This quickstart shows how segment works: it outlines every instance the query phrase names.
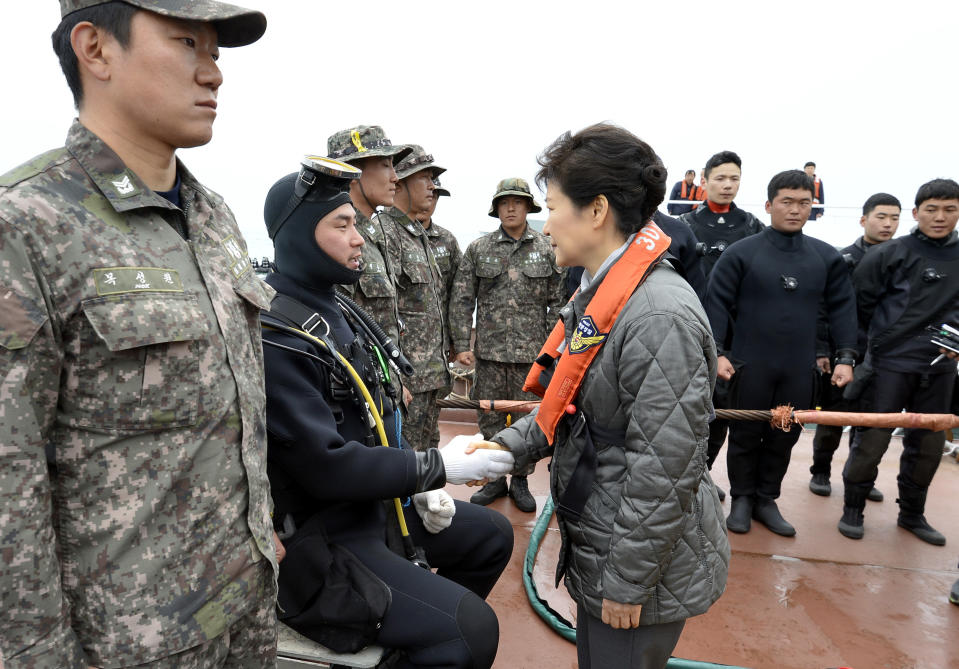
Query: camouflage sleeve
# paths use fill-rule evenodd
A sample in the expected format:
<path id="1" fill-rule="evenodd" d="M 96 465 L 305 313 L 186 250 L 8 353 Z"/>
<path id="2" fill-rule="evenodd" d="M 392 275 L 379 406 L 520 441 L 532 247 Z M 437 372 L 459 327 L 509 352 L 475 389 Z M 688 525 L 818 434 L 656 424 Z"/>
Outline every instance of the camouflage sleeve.
<path id="1" fill-rule="evenodd" d="M 478 285 L 474 267 L 473 259 L 475 247 L 471 244 L 467 249 L 466 253 L 461 255 L 450 289 L 448 317 L 453 350 L 458 353 L 470 350 L 470 339 Z"/>
<path id="2" fill-rule="evenodd" d="M 450 268 L 447 276 L 446 295 L 446 308 L 444 312 L 447 314 L 447 320 L 449 321 L 449 309 L 452 297 L 453 285 L 457 270 L 462 260 L 463 255 L 456 240 L 451 233 L 449 237 L 450 263 Z M 451 334 L 452 332 L 448 321 L 448 330 Z M 455 347 L 453 352 L 459 352 Z M 452 334 L 451 335 L 451 343 L 452 345 Z"/>
<path id="3" fill-rule="evenodd" d="M 62 590 L 53 518 L 51 488 L 45 446 L 55 418 L 61 361 L 52 326 L 21 235 L 0 218 L 0 400 L 0 556 L 0 656 L 6 669 L 86 668 L 87 664 L 78 640 L 70 626 L 69 604 Z"/>

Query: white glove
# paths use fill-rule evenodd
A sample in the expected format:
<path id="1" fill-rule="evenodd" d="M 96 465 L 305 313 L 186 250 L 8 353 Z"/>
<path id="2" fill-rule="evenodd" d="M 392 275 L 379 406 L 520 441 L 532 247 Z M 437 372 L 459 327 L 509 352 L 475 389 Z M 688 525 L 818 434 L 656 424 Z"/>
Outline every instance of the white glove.
<path id="1" fill-rule="evenodd" d="M 454 484 L 463 484 L 471 481 L 492 480 L 500 478 L 513 470 L 515 462 L 512 454 L 507 450 L 478 449 L 469 455 L 465 453 L 466 447 L 471 443 L 477 441 L 483 441 L 482 434 L 472 435 L 462 435 L 455 437 L 444 447 L 440 451 L 445 466 L 447 482 Z"/>
<path id="2" fill-rule="evenodd" d="M 438 489 L 418 493 L 413 496 L 414 507 L 422 520 L 425 528 L 428 532 L 436 534 L 450 526 L 456 510 L 453 498 L 442 489 Z"/>

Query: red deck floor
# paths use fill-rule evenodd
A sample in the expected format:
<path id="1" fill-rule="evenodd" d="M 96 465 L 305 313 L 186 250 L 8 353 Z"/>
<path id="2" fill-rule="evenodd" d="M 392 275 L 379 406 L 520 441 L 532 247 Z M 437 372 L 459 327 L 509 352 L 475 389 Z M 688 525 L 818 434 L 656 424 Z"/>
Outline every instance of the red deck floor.
<path id="1" fill-rule="evenodd" d="M 677 657 L 758 669 L 821 669 L 844 666 L 856 669 L 959 669 L 959 607 L 949 604 L 946 593 L 959 575 L 959 512 L 959 463 L 944 457 L 931 488 L 926 516 L 930 523 L 948 537 L 946 547 L 929 546 L 896 526 L 896 477 L 901 444 L 895 437 L 880 467 L 878 485 L 887 498 L 883 503 L 868 503 L 865 515 L 866 536 L 860 541 L 845 539 L 836 529 L 842 506 L 840 471 L 845 460 L 845 445 L 837 453 L 833 469 L 833 496 L 824 499 L 808 491 L 812 433 L 806 430 L 795 448 L 779 504 L 784 516 L 798 528 L 796 538 L 778 537 L 756 523 L 747 535 L 730 535 L 733 553 L 727 591 L 708 613 L 689 621 L 675 653 Z M 500 619 L 501 637 L 495 669 L 566 669 L 576 666 L 575 647 L 543 624 L 529 605 L 522 585 L 522 566 L 535 515 L 520 513 L 507 498 L 491 505 L 512 521 L 516 543 L 511 563 L 489 598 Z M 571 621 L 574 610 L 564 587 L 552 588 L 552 574 L 559 543 L 555 525 L 543 540 L 535 576 L 539 593 Z M 442 443 L 457 434 L 476 433 L 471 412 L 443 410 Z M 549 491 L 545 461 L 529 480 L 540 510 Z M 718 485 L 729 489 L 723 453 L 712 474 Z M 474 488 L 447 486 L 457 499 L 468 499 Z"/>

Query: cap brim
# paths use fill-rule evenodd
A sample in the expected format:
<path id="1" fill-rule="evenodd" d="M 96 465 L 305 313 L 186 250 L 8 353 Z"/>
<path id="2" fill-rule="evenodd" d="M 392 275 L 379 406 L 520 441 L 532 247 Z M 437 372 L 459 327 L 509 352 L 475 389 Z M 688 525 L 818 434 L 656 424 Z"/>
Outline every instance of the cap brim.
<path id="1" fill-rule="evenodd" d="M 528 199 L 530 203 L 529 213 L 537 213 L 542 211 L 541 207 L 536 201 L 530 193 L 520 191 L 508 190 L 496 193 L 492 200 L 490 209 L 488 213 L 490 217 L 498 218 L 498 215 L 496 211 L 497 205 L 497 200 L 505 196 L 512 195 Z"/>
<path id="2" fill-rule="evenodd" d="M 446 171 L 447 169 L 434 164 L 424 164 L 415 166 L 412 170 L 404 172 L 397 172 L 398 179 L 402 180 L 416 173 L 426 169 L 432 170 L 434 179 Z"/>
<path id="3" fill-rule="evenodd" d="M 213 0 L 122 0 L 129 4 L 160 15 L 189 20 L 212 23 L 217 30 L 218 44 L 223 47 L 235 47 L 244 46 L 257 41 L 265 33 L 267 22 L 265 15 L 261 12 Z"/>
<path id="4" fill-rule="evenodd" d="M 391 157 L 394 167 L 405 158 L 413 151 L 412 147 L 407 145 L 393 145 L 395 146 L 382 147 L 359 152 L 352 153 L 336 159 L 350 164 L 370 158 L 385 157 Z"/>

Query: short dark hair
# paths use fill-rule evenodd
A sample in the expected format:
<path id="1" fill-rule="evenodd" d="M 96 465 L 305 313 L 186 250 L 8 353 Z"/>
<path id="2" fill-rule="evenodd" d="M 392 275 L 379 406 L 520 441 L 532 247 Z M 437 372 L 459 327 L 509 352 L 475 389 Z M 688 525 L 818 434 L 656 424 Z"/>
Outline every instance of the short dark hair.
<path id="1" fill-rule="evenodd" d="M 816 163 L 812 161 L 807 161 L 804 165 L 804 169 L 805 167 L 809 167 L 811 166 L 815 168 L 816 167 Z"/>
<path id="2" fill-rule="evenodd" d="M 901 202 L 894 196 L 888 193 L 880 192 L 869 197 L 865 202 L 862 209 L 862 215 L 867 216 L 878 206 L 894 206 L 902 210 Z"/>
<path id="3" fill-rule="evenodd" d="M 696 174 L 695 170 L 691 169 L 687 169 L 689 170 L 686 170 L 685 175 L 693 174 L 694 175 Z"/>
<path id="4" fill-rule="evenodd" d="M 794 169 L 784 171 L 777 174 L 770 180 L 767 189 L 767 197 L 769 202 L 772 202 L 781 189 L 787 189 L 808 190 L 813 197 L 814 193 L 814 183 L 811 177 L 801 170 Z"/>
<path id="5" fill-rule="evenodd" d="M 915 204 L 917 208 L 924 202 L 931 199 L 940 199 L 944 200 L 959 199 L 959 183 L 951 179 L 945 179 L 939 178 L 927 182 L 920 187 L 916 195 Z"/>
<path id="6" fill-rule="evenodd" d="M 118 0 L 75 11 L 63 18 L 51 36 L 54 51 L 57 56 L 74 99 L 75 106 L 79 109 L 83 96 L 82 84 L 80 78 L 77 58 L 71 43 L 71 34 L 75 26 L 83 22 L 88 22 L 112 35 L 124 49 L 130 42 L 130 29 L 132 18 L 139 8 Z"/>
<path id="7" fill-rule="evenodd" d="M 722 151 L 709 158 L 704 168 L 704 177 L 708 179 L 712 169 L 723 164 L 732 163 L 741 169 L 742 162 L 739 156 L 735 153 L 731 151 Z"/>
<path id="8" fill-rule="evenodd" d="M 582 208 L 602 194 L 606 197 L 615 215 L 618 230 L 628 236 L 639 230 L 649 221 L 666 194 L 667 171 L 662 161 L 649 145 L 625 129 L 611 124 L 601 123 L 586 128 L 574 134 L 566 132 L 554 141 L 537 159 L 541 168 L 536 176 L 536 182 L 543 189 L 547 183 L 555 183 L 576 206 Z"/>

